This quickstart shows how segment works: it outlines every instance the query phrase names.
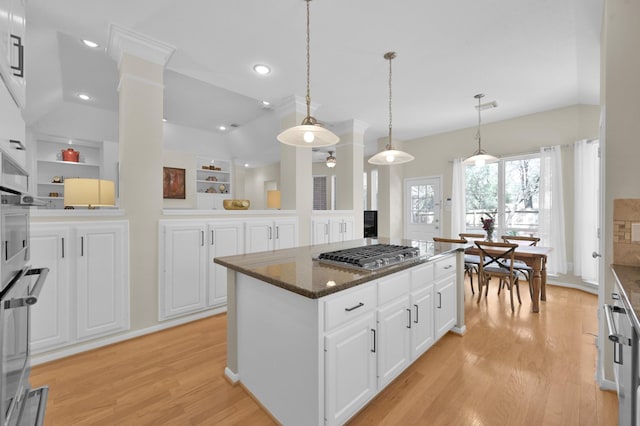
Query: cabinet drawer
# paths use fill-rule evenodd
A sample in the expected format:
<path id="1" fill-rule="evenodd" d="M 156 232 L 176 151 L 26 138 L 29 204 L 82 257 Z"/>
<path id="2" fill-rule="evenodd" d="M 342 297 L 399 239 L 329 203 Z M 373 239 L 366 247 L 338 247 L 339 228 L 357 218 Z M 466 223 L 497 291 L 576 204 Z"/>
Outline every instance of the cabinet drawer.
<path id="1" fill-rule="evenodd" d="M 345 290 L 346 294 L 342 294 L 325 302 L 325 330 L 327 331 L 376 308 L 377 303 L 376 296 L 376 288 L 375 283 L 365 285 L 363 288 L 356 288 L 349 290 Z"/>
<path id="2" fill-rule="evenodd" d="M 380 306 L 399 297 L 408 294 L 410 285 L 410 276 L 409 272 L 403 272 L 382 278 L 378 281 L 378 302 Z"/>
<path id="3" fill-rule="evenodd" d="M 433 263 L 427 263 L 411 269 L 411 289 L 413 290 L 425 288 L 428 285 L 433 282 L 434 278 L 434 267 Z"/>
<path id="4" fill-rule="evenodd" d="M 434 262 L 434 278 L 437 280 L 444 277 L 448 275 L 455 274 L 456 272 L 456 255 L 451 255 L 439 260 Z"/>

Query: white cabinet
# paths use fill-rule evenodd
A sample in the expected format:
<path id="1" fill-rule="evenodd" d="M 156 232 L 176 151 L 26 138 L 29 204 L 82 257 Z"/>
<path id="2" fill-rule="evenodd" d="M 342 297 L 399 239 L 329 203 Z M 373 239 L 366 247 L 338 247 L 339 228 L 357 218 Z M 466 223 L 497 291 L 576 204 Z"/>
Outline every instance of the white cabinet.
<path id="1" fill-rule="evenodd" d="M 0 0 L 0 75 L 9 90 L 14 101 L 22 110 L 25 106 L 25 90 L 26 84 L 24 68 L 25 64 L 26 0 Z"/>
<path id="2" fill-rule="evenodd" d="M 336 217 L 313 216 L 311 220 L 311 238 L 312 244 L 321 244 L 347 241 L 353 239 L 353 232 L 354 220 L 352 216 Z"/>
<path id="3" fill-rule="evenodd" d="M 163 320 L 173 317 L 205 309 L 207 305 L 207 246 L 205 240 L 207 229 L 204 222 L 196 221 L 175 221 L 177 222 L 161 223 L 160 228 L 161 247 L 160 272 L 161 281 L 160 294 L 159 320 Z"/>
<path id="4" fill-rule="evenodd" d="M 35 353 L 62 346 L 71 342 L 71 323 L 72 319 L 70 308 L 72 301 L 72 297 L 70 262 L 70 255 L 68 247 L 70 243 L 70 227 L 66 225 L 59 226 L 44 224 L 31 224 L 31 262 L 33 267 L 45 267 L 50 269 L 37 302 L 31 309 L 31 348 Z"/>
<path id="5" fill-rule="evenodd" d="M 3 85 L 0 79 L 0 149 L 7 154 L 17 163 L 22 167 L 26 169 L 26 153 L 25 130 L 25 124 L 20 110 L 14 102 L 7 88 Z M 0 10 L 0 19 L 2 19 L 2 10 Z"/>
<path id="6" fill-rule="evenodd" d="M 108 224 L 83 224 L 75 226 L 76 262 L 76 291 L 78 311 L 77 324 L 77 335 L 80 340 L 101 336 L 129 328 L 129 296 L 128 279 L 128 223 Z"/>
<path id="7" fill-rule="evenodd" d="M 382 307 L 378 309 L 378 332 L 379 336 L 378 355 L 378 388 L 382 389 L 398 375 L 409 365 L 410 359 L 410 350 L 411 312 L 409 308 L 409 297 L 407 295 L 386 304 Z"/>
<path id="8" fill-rule="evenodd" d="M 325 336 L 325 418 L 328 425 L 343 424 L 377 393 L 376 377 L 376 368 L 375 337 L 376 323 L 374 311 L 369 311 L 335 331 Z"/>
<path id="9" fill-rule="evenodd" d="M 212 262 L 215 257 L 235 255 L 243 253 L 243 223 L 238 221 L 232 222 L 210 222 L 208 225 L 208 232 L 209 242 L 207 262 L 209 267 L 208 278 L 208 291 L 207 306 L 213 307 L 226 304 L 227 298 L 227 268 Z"/>
<path id="10" fill-rule="evenodd" d="M 344 217 L 340 218 L 334 218 L 330 219 L 330 242 L 338 242 L 347 241 L 353 239 L 353 228 L 354 222 L 353 217 Z"/>
<path id="11" fill-rule="evenodd" d="M 297 228 L 297 218 L 290 219 L 264 220 L 247 220 L 245 224 L 245 252 L 250 253 L 280 249 L 291 248 L 298 245 Z"/>
<path id="12" fill-rule="evenodd" d="M 434 312 L 433 295 L 434 289 L 433 285 L 429 285 L 428 287 L 411 293 L 410 302 L 412 312 L 411 321 L 411 359 L 415 360 L 430 347 L 434 342 Z"/>
<path id="13" fill-rule="evenodd" d="M 455 255 L 450 255 L 435 262 L 434 261 L 435 289 L 434 299 L 435 311 L 435 318 L 436 334 L 435 339 L 437 340 L 445 334 L 455 326 L 457 320 L 456 277 L 456 259 Z"/>
<path id="14" fill-rule="evenodd" d="M 31 264 L 35 267 L 49 267 L 50 271 L 38 301 L 32 310 L 32 343 L 34 352 L 41 352 L 92 338 L 109 335 L 129 329 L 129 284 L 128 221 L 105 221 L 103 222 L 33 223 L 31 227 Z"/>
<path id="15" fill-rule="evenodd" d="M 225 305 L 227 297 L 227 268 L 213 263 L 215 257 L 243 254 L 244 230 L 242 221 L 211 220 L 188 220 L 182 221 L 166 220 L 160 221 L 159 232 L 160 237 L 159 256 L 160 277 L 159 300 L 159 321 Z"/>
<path id="16" fill-rule="evenodd" d="M 200 157 L 196 159 L 196 182 L 197 204 L 197 209 L 215 209 L 219 210 L 223 209 L 223 199 L 233 199 L 232 182 L 232 162 L 224 160 L 219 160 L 208 158 Z"/>

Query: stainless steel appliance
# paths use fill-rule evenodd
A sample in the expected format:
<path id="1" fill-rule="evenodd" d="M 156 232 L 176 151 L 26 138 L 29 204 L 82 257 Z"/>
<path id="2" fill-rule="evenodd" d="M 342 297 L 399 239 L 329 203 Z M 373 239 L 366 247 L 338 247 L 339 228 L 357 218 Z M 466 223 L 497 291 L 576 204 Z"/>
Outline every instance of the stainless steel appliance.
<path id="1" fill-rule="evenodd" d="M 376 244 L 322 253 L 317 257 L 320 262 L 351 268 L 362 270 L 374 270 L 401 263 L 415 261 L 421 258 L 419 247 L 386 244 Z"/>
<path id="2" fill-rule="evenodd" d="M 29 426 L 42 424 L 47 396 L 47 387 L 31 390 L 29 381 L 30 367 L 30 307 L 37 302 L 39 294 L 48 272 L 47 268 L 33 269 L 28 265 L 29 257 L 29 207 L 38 204 L 36 200 L 24 192 L 27 186 L 28 178 L 27 173 L 0 152 L 0 233 L 2 241 L 0 251 L 0 426 Z"/>
<path id="3" fill-rule="evenodd" d="M 614 343 L 614 373 L 616 381 L 619 405 L 619 425 L 640 426 L 640 416 L 638 412 L 638 387 L 640 386 L 639 351 L 640 340 L 638 330 L 634 327 L 628 311 L 629 307 L 625 306 L 618 291 L 612 294 L 614 305 L 604 305 L 609 333 L 608 339 Z"/>

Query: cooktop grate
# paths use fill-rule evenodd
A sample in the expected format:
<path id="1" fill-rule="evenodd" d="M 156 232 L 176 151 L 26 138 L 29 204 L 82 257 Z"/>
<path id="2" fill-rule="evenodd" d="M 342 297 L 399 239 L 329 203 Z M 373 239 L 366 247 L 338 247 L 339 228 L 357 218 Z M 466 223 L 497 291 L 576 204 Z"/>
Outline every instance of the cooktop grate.
<path id="1" fill-rule="evenodd" d="M 318 258 L 322 261 L 329 261 L 333 263 L 344 264 L 365 269 L 374 269 L 393 264 L 400 263 L 419 257 L 419 249 L 415 247 L 386 244 L 376 244 L 367 246 L 353 248 L 321 253 Z"/>

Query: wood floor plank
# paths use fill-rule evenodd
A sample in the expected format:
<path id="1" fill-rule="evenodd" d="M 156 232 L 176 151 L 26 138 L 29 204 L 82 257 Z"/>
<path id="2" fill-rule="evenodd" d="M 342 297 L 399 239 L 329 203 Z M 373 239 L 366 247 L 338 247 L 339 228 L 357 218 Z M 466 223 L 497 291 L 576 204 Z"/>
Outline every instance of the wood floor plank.
<path id="1" fill-rule="evenodd" d="M 489 298 L 477 304 L 467 285 L 465 298 L 466 335 L 447 334 L 352 419 L 352 425 L 617 425 L 617 399 L 615 393 L 600 391 L 593 379 L 596 362 L 595 336 L 597 332 L 597 297 L 572 289 L 549 287 L 539 314 L 532 314 L 525 283 L 522 294 L 523 303 L 512 314 L 507 291 L 497 295 L 494 287 L 490 288 Z M 48 384 L 50 388 L 45 424 L 51 425 L 274 425 L 273 419 L 239 386 L 231 386 L 223 376 L 226 359 L 226 316 L 220 315 L 34 367 L 32 373 L 32 385 L 37 386 Z"/>

